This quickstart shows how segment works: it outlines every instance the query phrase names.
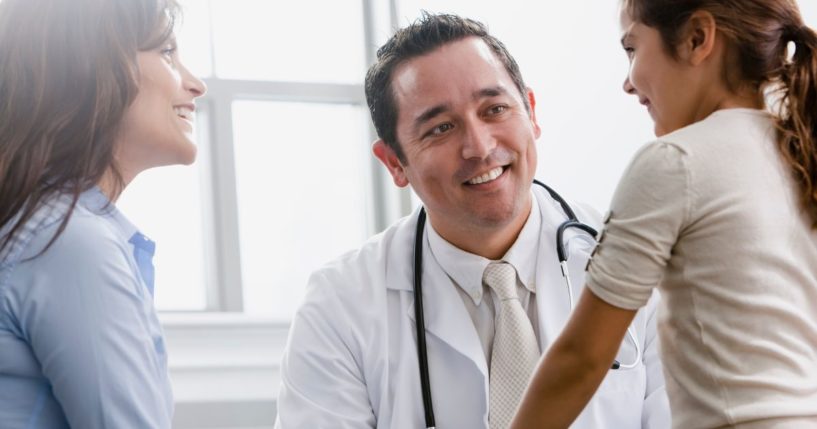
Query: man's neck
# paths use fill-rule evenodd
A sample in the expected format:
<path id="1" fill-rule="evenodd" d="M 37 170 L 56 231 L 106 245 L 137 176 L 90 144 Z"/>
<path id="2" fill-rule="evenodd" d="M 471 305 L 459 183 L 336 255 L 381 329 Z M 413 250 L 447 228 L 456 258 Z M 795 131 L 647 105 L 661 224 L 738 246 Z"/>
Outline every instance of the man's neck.
<path id="1" fill-rule="evenodd" d="M 531 212 L 532 198 L 530 198 L 526 207 L 516 216 L 506 224 L 486 226 L 463 222 L 440 222 L 429 212 L 429 220 L 435 230 L 442 238 L 458 248 L 467 252 L 478 255 L 491 260 L 500 260 L 514 244 L 528 219 Z"/>

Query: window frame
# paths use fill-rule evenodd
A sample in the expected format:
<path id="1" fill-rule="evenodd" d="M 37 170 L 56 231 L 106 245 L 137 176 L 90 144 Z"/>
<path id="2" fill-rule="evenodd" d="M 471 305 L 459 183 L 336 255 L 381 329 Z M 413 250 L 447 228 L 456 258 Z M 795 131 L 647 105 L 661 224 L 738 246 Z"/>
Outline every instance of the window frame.
<path id="1" fill-rule="evenodd" d="M 363 83 L 351 84 L 227 79 L 211 76 L 203 79 L 208 87 L 207 94 L 198 101 L 198 118 L 201 125 L 198 131 L 200 169 L 202 177 L 202 206 L 205 241 L 205 309 L 192 311 L 164 310 L 161 313 L 244 312 L 244 291 L 242 279 L 238 204 L 234 150 L 232 106 L 234 102 L 247 100 L 258 101 L 328 104 L 344 104 L 367 109 Z M 372 155 L 369 159 L 366 180 L 368 188 L 366 202 L 367 218 L 371 220 L 367 226 L 367 235 L 372 235 L 384 229 L 395 220 L 409 213 L 412 207 L 410 190 L 395 188 L 388 173 Z M 373 63 L 376 57 L 376 47 L 382 44 L 396 26 L 397 0 L 382 2 L 374 0 L 360 0 L 364 26 L 364 48 L 367 65 Z M 212 74 L 216 71 L 214 44 L 209 42 Z M 377 138 L 373 125 L 369 124 L 366 134 L 371 143 Z"/>
<path id="2" fill-rule="evenodd" d="M 240 246 L 239 219 L 234 150 L 232 106 L 235 101 L 250 100 L 328 104 L 339 103 L 367 108 L 363 84 L 312 83 L 223 79 L 212 76 L 203 79 L 208 86 L 208 93 L 198 101 L 198 129 L 202 220 L 205 248 L 205 308 L 201 310 L 163 310 L 158 313 L 165 332 L 177 411 L 174 420 L 173 427 L 272 427 L 280 377 L 280 362 L 286 343 L 290 322 L 244 312 Z M 395 187 L 389 174 L 372 155 L 368 160 L 367 183 L 368 236 L 382 230 L 399 218 L 410 213 L 413 208 L 410 189 Z M 374 63 L 377 47 L 383 44 L 397 26 L 398 0 L 360 0 L 364 19 L 364 44 L 366 65 Z M 365 131 L 370 143 L 378 137 L 371 122 Z M 213 43 L 209 43 L 210 57 L 214 61 Z"/>

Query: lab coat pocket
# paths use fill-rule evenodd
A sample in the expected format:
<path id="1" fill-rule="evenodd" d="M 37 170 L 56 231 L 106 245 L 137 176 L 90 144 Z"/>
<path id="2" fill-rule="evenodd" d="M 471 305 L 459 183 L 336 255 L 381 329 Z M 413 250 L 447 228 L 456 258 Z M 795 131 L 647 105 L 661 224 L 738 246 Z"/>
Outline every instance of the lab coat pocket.
<path id="1" fill-rule="evenodd" d="M 642 398 L 646 388 L 646 377 L 645 366 L 640 363 L 634 368 L 630 369 L 613 369 L 609 370 L 598 390 L 599 395 L 613 394 L 616 395 L 628 395 L 640 392 Z M 630 356 L 626 356 L 625 360 Z M 616 358 L 621 360 L 621 357 Z"/>
<path id="2" fill-rule="evenodd" d="M 591 401 L 570 429 L 616 429 L 641 427 L 641 417 L 646 387 L 645 374 L 645 368 L 642 364 L 632 369 L 609 370 L 604 380 Z"/>

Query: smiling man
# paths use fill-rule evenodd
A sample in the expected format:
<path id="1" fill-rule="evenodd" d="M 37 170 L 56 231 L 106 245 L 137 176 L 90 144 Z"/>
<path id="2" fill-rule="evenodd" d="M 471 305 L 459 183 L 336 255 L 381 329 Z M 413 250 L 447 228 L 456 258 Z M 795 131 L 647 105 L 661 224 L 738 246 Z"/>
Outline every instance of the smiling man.
<path id="1" fill-rule="evenodd" d="M 581 288 L 572 289 L 563 277 L 556 249 L 557 229 L 575 213 L 576 221 L 598 227 L 597 214 L 569 204 L 543 186 L 532 186 L 537 163 L 536 141 L 541 132 L 535 114 L 536 100 L 507 49 L 479 23 L 452 15 L 425 15 L 416 23 L 398 31 L 381 49 L 366 78 L 367 100 L 379 137 L 372 149 L 399 187 L 412 186 L 424 205 L 359 248 L 312 274 L 305 299 L 295 318 L 283 362 L 277 428 L 411 428 L 437 426 L 445 428 L 507 428 L 539 358 L 562 329 Z M 669 428 L 669 413 L 657 350 L 653 301 L 639 313 L 608 377 L 574 427 L 585 428 Z M 574 227 L 563 234 L 568 257 L 564 266 L 572 285 L 584 285 L 584 269 L 595 242 L 588 233 Z"/>

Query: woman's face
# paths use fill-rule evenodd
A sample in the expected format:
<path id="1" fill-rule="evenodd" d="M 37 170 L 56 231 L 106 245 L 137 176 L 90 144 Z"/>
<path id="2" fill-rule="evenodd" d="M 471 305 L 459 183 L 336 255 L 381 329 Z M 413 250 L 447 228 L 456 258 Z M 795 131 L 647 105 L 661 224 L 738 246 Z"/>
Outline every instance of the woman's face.
<path id="1" fill-rule="evenodd" d="M 171 39 L 154 50 L 142 51 L 137 54 L 138 75 L 138 94 L 125 113 L 117 142 L 116 161 L 124 180 L 129 181 L 140 172 L 153 167 L 176 164 L 190 164 L 195 160 L 196 148 L 194 141 L 195 99 L 206 93 L 206 86 L 202 81 L 191 74 L 179 60 L 175 39 Z"/>

